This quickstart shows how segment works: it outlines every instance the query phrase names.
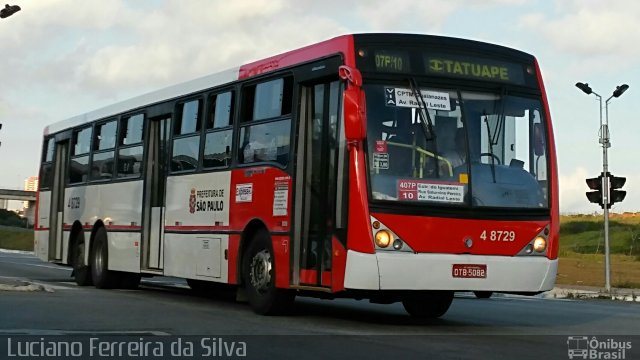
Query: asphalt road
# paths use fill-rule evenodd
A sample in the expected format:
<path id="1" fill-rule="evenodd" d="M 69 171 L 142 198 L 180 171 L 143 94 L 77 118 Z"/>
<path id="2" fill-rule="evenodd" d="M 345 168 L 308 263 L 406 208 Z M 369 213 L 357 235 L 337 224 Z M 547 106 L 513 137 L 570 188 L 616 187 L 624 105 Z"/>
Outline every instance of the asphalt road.
<path id="1" fill-rule="evenodd" d="M 556 300 L 537 298 L 495 296 L 489 299 L 476 299 L 468 294 L 458 294 L 448 313 L 438 320 L 417 320 L 407 315 L 400 304 L 384 305 L 371 304 L 365 301 L 298 298 L 289 316 L 269 317 L 255 315 L 246 304 L 235 302 L 233 290 L 211 296 L 194 295 L 182 280 L 162 277 L 144 279 L 140 290 L 102 290 L 74 285 L 70 269 L 42 262 L 29 254 L 0 251 L 0 277 L 28 279 L 45 287 L 50 291 L 0 291 L 0 359 L 8 355 L 9 339 L 13 339 L 13 353 L 20 346 L 16 337 L 27 335 L 26 339 L 77 339 L 87 342 L 82 355 L 88 357 L 89 337 L 108 339 L 114 335 L 128 335 L 117 339 L 142 343 L 158 338 L 165 342 L 163 358 L 169 358 L 171 346 L 191 344 L 196 348 L 193 358 L 212 357 L 211 349 L 244 342 L 247 358 L 348 359 L 410 358 L 493 359 L 567 359 L 570 346 L 567 342 L 569 337 L 584 336 L 608 344 L 629 341 L 633 348 L 624 350 L 624 359 L 640 359 L 640 306 L 636 303 L 604 301 Z M 597 351 L 621 351 L 615 349 Z"/>

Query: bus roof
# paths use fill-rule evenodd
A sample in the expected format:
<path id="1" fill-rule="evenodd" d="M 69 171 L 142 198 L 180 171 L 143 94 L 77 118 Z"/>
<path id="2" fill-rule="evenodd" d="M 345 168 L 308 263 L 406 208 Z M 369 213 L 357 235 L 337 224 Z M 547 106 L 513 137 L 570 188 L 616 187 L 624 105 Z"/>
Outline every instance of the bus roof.
<path id="1" fill-rule="evenodd" d="M 235 68 L 214 74 L 209 75 L 171 86 L 126 100 L 111 105 L 61 121 L 45 127 L 44 136 L 51 134 L 89 122 L 126 112 L 131 111 L 150 105 L 189 94 L 197 91 L 238 80 L 239 68 Z"/>

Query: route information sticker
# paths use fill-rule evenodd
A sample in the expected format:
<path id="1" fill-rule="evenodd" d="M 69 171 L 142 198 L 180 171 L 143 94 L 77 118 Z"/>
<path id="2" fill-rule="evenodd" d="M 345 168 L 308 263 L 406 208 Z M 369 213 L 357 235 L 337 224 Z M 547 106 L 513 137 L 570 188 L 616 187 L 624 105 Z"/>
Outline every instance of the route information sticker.
<path id="1" fill-rule="evenodd" d="M 373 156 L 373 168 L 376 169 L 381 169 L 385 170 L 389 169 L 389 158 L 388 153 L 374 153 Z"/>
<path id="2" fill-rule="evenodd" d="M 426 201 L 452 203 L 460 203 L 464 202 L 464 185 L 456 183 L 449 183 L 431 182 L 412 180 L 398 180 L 398 196 L 400 200 L 417 201 Z"/>
<path id="3" fill-rule="evenodd" d="M 386 106 L 401 107 L 418 108 L 420 107 L 417 101 L 416 97 L 411 89 L 401 88 L 395 88 L 385 87 L 385 102 Z M 421 90 L 421 94 L 427 109 L 445 110 L 450 111 L 451 107 L 449 93 L 423 90 Z"/>

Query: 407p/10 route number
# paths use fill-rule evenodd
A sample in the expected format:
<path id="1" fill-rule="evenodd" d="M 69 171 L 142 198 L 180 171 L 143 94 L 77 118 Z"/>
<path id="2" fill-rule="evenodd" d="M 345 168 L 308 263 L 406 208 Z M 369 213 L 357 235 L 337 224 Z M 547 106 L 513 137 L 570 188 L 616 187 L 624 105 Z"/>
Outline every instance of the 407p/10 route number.
<path id="1" fill-rule="evenodd" d="M 483 230 L 479 239 L 492 241 L 497 242 L 511 242 L 515 241 L 516 236 L 515 231 L 503 230 Z"/>

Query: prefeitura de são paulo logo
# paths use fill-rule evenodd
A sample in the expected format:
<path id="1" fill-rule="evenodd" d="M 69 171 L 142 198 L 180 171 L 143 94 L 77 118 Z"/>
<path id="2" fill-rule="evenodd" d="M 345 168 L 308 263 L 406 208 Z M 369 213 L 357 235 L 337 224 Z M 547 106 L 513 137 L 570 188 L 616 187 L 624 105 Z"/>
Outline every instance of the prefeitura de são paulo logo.
<path id="1" fill-rule="evenodd" d="M 626 359 L 630 352 L 632 345 L 630 341 L 620 341 L 610 338 L 597 338 L 594 336 L 590 338 L 587 336 L 569 336 L 567 340 L 568 352 L 569 359 Z"/>
<path id="2" fill-rule="evenodd" d="M 196 210 L 196 189 L 192 187 L 189 199 L 189 212 L 193 214 Z"/>

